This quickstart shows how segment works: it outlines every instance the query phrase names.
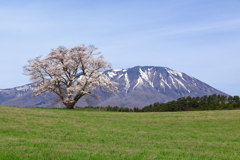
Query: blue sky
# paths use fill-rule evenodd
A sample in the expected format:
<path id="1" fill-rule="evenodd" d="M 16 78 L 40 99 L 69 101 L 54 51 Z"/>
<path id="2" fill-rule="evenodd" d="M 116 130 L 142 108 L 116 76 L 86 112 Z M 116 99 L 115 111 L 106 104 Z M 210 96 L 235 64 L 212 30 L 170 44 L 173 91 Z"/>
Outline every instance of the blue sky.
<path id="1" fill-rule="evenodd" d="M 22 67 L 27 64 L 27 60 L 34 58 L 40 55 L 46 56 L 49 52 L 51 48 L 56 48 L 60 46 L 72 47 L 83 44 L 88 45 L 92 44 L 99 48 L 106 60 L 110 62 L 115 69 L 120 68 L 128 68 L 136 66 L 161 66 L 170 68 L 177 71 L 183 72 L 200 80 L 230 95 L 240 95 L 240 0 L 147 0 L 123 0 L 119 1 L 113 0 L 34 0 L 12 0 L 6 1 L 0 0 L 0 80 L 0 89 L 10 88 L 30 83 L 29 78 L 22 74 L 23 70 Z"/>

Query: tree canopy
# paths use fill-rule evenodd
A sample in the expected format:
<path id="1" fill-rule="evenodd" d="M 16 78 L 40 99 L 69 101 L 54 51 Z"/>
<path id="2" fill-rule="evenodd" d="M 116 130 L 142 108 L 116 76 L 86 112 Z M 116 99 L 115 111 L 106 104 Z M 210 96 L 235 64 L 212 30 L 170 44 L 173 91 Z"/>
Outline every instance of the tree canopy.
<path id="1" fill-rule="evenodd" d="M 61 46 L 56 49 L 52 49 L 48 55 L 45 58 L 41 59 L 41 56 L 35 58 L 28 61 L 28 65 L 24 66 L 24 74 L 30 76 L 30 80 L 34 82 L 31 84 L 37 88 L 34 91 L 34 96 L 36 96 L 46 92 L 52 92 L 56 94 L 58 98 L 54 102 L 62 102 L 68 109 L 73 109 L 78 100 L 86 95 L 91 95 L 96 98 L 100 98 L 97 95 L 92 93 L 93 90 L 99 88 L 104 92 L 108 92 L 112 93 L 117 90 L 116 83 L 109 80 L 103 73 L 105 71 L 111 68 L 111 64 L 104 60 L 104 59 L 100 52 L 94 53 L 97 49 L 95 46 L 91 45 L 87 47 L 83 45 L 81 45 L 69 49 L 65 47 Z M 98 57 L 95 55 L 100 55 Z"/>

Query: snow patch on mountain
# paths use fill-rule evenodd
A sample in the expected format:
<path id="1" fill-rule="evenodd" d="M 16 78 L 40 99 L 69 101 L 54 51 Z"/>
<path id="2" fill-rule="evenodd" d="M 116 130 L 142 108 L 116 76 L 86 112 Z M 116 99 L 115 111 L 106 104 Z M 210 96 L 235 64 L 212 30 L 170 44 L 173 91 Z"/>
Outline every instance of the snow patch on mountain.
<path id="1" fill-rule="evenodd" d="M 122 71 L 124 69 L 113 69 L 114 72 Z"/>
<path id="2" fill-rule="evenodd" d="M 124 74 L 120 74 L 122 75 L 119 75 L 117 79 L 121 78 Z"/>
<path id="3" fill-rule="evenodd" d="M 126 72 L 128 70 L 126 69 L 113 69 L 114 72 Z"/>
<path id="4" fill-rule="evenodd" d="M 180 80 L 176 79 L 175 79 L 178 83 L 179 84 L 186 90 L 190 93 L 190 92 L 186 87 Z"/>
<path id="5" fill-rule="evenodd" d="M 116 73 L 112 72 L 108 72 L 108 76 L 111 78 L 112 78 L 117 75 Z"/>
<path id="6" fill-rule="evenodd" d="M 125 80 L 126 84 L 125 89 L 127 94 L 129 88 L 130 88 L 129 78 L 128 77 L 128 73 L 127 73 L 123 76 L 125 76 Z"/>
<path id="7" fill-rule="evenodd" d="M 171 87 L 167 82 L 167 81 L 162 78 L 161 79 L 160 81 L 162 82 L 166 85 L 171 89 Z"/>
<path id="8" fill-rule="evenodd" d="M 168 68 L 165 68 L 167 72 L 171 75 L 173 75 L 177 77 L 179 77 L 183 80 L 185 80 L 183 77 L 181 72 L 179 72 L 172 70 Z"/>
<path id="9" fill-rule="evenodd" d="M 163 90 L 164 93 L 165 91 L 165 86 L 161 80 L 160 85 L 160 86 Z"/>
<path id="10" fill-rule="evenodd" d="M 23 86 L 14 88 L 18 91 L 22 91 L 25 92 L 29 90 L 33 90 L 35 88 L 30 85 L 25 85 Z"/>
<path id="11" fill-rule="evenodd" d="M 150 87 L 151 85 L 154 89 L 153 81 L 152 83 L 149 79 L 149 69 L 147 73 L 146 70 L 144 73 L 141 68 L 139 68 L 139 72 L 142 78 L 150 84 Z"/>
<path id="12" fill-rule="evenodd" d="M 133 88 L 133 91 L 138 85 L 143 84 L 143 81 L 141 77 L 139 77 L 136 84 Z"/>

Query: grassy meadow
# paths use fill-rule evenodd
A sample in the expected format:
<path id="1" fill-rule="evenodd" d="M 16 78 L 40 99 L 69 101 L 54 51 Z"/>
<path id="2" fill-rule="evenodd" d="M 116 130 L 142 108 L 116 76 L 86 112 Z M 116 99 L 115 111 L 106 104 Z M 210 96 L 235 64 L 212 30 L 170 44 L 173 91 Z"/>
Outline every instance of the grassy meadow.
<path id="1" fill-rule="evenodd" d="M 240 159 L 240 110 L 222 111 L 205 111 L 183 112 L 159 112 L 151 113 L 147 112 L 143 113 L 123 112 L 105 112 L 57 109 L 35 108 L 5 107 L 0 107 L 0 160 L 16 160 L 20 159 L 27 160 L 32 160 L 36 159 L 45 160 L 51 159 L 64 160 L 75 160 L 80 159 L 103 160 L 124 159 L 128 160 L 177 159 L 205 160 L 209 159 L 224 160 L 233 160 Z"/>

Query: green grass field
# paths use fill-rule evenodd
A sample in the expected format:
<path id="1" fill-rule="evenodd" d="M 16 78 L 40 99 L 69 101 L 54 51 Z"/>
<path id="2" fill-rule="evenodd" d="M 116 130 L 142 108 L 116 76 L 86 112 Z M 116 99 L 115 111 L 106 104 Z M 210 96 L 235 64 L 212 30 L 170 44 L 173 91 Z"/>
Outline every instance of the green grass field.
<path id="1" fill-rule="evenodd" d="M 50 159 L 69 160 L 85 159 L 102 160 L 109 159 L 113 160 L 118 159 L 127 159 L 131 160 L 148 159 L 185 159 L 198 160 L 202 159 L 231 160 L 235 160 L 240 159 L 240 110 L 222 111 L 206 111 L 184 112 L 140 113 L 84 111 L 75 110 L 57 109 L 31 108 L 9 107 L 0 107 L 0 159 L 8 160 L 25 159 L 31 160 L 38 159 L 46 160 Z"/>

